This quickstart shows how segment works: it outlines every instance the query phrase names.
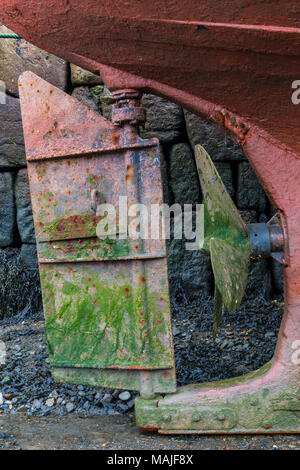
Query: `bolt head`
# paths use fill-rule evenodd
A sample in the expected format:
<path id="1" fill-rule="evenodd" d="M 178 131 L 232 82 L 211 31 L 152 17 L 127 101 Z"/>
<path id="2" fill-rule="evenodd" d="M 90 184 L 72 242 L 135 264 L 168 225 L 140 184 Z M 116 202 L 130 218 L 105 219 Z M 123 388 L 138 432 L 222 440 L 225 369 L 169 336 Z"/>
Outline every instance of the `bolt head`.
<path id="1" fill-rule="evenodd" d="M 200 421 L 202 417 L 201 414 L 202 413 L 197 412 L 193 414 L 192 417 L 192 422 L 195 422 L 196 423 Z"/>
<path id="2" fill-rule="evenodd" d="M 217 420 L 222 422 L 225 421 L 226 417 L 224 413 L 223 412 L 219 412 L 216 417 L 217 417 Z"/>

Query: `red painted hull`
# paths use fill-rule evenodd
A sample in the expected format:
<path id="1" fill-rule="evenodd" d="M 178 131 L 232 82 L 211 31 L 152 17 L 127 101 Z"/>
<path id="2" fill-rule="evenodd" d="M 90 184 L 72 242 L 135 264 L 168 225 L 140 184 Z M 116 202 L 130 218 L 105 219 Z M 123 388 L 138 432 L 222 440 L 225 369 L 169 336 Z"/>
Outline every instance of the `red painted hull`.
<path id="1" fill-rule="evenodd" d="M 300 117 L 300 107 L 292 104 L 292 82 L 300 78 L 300 5 L 298 0 L 233 0 L 229 1 L 175 0 L 171 2 L 140 0 L 133 1 L 99 0 L 52 0 L 45 2 L 37 0 L 2 0 L 0 21 L 29 41 L 65 59 L 94 71 L 99 70 L 110 88 L 132 87 L 150 90 L 168 97 L 197 112 L 214 115 L 215 105 L 220 105 L 263 129 L 288 146 L 300 153 L 300 140 L 297 136 Z M 130 78 L 125 72 L 135 76 Z M 107 69 L 108 65 L 116 70 Z"/>

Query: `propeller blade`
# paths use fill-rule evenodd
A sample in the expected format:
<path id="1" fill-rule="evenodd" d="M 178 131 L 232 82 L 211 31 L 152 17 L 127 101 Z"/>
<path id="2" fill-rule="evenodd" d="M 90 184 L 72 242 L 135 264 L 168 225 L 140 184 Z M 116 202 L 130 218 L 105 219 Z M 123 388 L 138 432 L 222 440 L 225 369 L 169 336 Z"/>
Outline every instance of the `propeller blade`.
<path id="1" fill-rule="evenodd" d="M 215 281 L 214 325 L 213 332 L 215 336 L 222 317 L 223 303 L 229 312 L 237 310 L 241 303 L 247 282 L 251 250 L 247 227 L 243 221 L 209 155 L 201 145 L 196 145 L 195 150 L 195 156 L 199 179 L 203 193 L 204 215 L 204 234 L 199 247 L 201 251 L 210 254 Z"/>
<path id="2" fill-rule="evenodd" d="M 215 279 L 215 283 L 222 297 L 223 302 L 228 311 L 232 312 L 236 310 L 240 305 L 243 297 L 247 282 L 251 249 L 248 240 L 241 240 L 239 244 L 234 246 L 223 240 L 212 238 L 210 241 L 210 250 L 212 266 Z"/>
<path id="3" fill-rule="evenodd" d="M 201 145 L 195 146 L 195 156 L 199 179 L 203 194 L 205 227 L 204 228 L 204 238 L 200 242 L 200 249 L 205 252 L 210 253 L 209 242 L 211 237 L 226 239 L 227 237 L 232 238 L 232 236 L 248 236 L 247 226 L 242 219 L 227 190 L 216 168 L 209 155 Z"/>

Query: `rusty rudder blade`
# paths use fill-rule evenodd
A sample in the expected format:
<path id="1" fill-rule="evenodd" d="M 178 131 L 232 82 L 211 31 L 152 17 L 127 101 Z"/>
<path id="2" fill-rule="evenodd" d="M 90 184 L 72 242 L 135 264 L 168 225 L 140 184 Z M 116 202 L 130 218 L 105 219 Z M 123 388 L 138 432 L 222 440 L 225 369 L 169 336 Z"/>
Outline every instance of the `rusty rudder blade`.
<path id="1" fill-rule="evenodd" d="M 119 239 L 117 235 L 100 239 L 96 236 L 96 228 L 102 217 L 96 214 L 95 193 L 98 203 L 110 203 L 117 207 L 119 196 L 126 196 L 129 204 L 142 203 L 149 208 L 151 204 L 162 202 L 159 143 L 155 140 L 142 140 L 134 131 L 143 115 L 141 109 L 135 105 L 136 97 L 122 100 L 122 106 L 116 103 L 114 113 L 117 118 L 116 126 L 74 99 L 28 71 L 20 79 L 20 92 L 33 213 L 37 241 L 50 361 L 54 376 L 65 381 L 74 381 L 73 376 L 85 374 L 85 383 L 112 387 L 165 392 L 175 391 L 176 387 L 171 329 L 165 240 L 148 240 Z"/>

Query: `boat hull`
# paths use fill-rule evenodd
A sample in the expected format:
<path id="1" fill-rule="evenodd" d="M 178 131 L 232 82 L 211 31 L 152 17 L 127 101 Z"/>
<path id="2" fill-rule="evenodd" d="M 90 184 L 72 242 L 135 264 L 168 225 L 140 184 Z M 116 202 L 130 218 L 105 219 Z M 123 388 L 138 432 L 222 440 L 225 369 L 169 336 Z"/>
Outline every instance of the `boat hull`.
<path id="1" fill-rule="evenodd" d="M 109 1 L 88 0 L 84 2 L 77 0 L 60 0 L 45 2 L 31 0 L 25 3 L 21 0 L 3 0 L 0 15 L 0 20 L 24 38 L 42 48 L 81 66 L 101 73 L 107 85 L 112 89 L 130 86 L 164 95 L 194 111 L 211 115 L 217 104 L 264 130 L 289 147 L 300 153 L 300 143 L 296 138 L 300 117 L 300 107 L 292 103 L 292 83 L 300 77 L 300 30 L 298 20 L 300 16 L 300 4 L 296 1 L 225 1 L 213 0 L 209 2 L 192 0 L 165 2 L 155 0 L 149 3 L 143 0 L 127 2 Z"/>

